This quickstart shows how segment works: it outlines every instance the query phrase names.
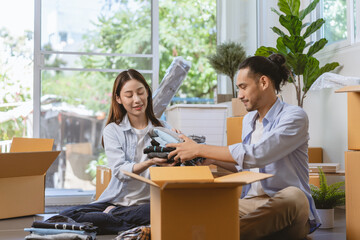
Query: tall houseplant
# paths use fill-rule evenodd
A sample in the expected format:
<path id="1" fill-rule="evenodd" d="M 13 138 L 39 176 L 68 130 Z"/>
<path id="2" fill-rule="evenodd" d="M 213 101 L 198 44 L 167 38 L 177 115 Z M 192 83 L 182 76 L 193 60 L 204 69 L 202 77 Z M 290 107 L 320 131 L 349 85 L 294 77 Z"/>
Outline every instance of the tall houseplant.
<path id="1" fill-rule="evenodd" d="M 327 183 L 326 177 L 324 173 L 320 167 L 319 168 L 320 188 L 310 184 L 311 192 L 312 196 L 319 214 L 322 221 L 322 228 L 332 228 L 334 220 L 334 208 L 337 206 L 341 206 L 345 204 L 345 190 L 341 189 L 345 183 L 344 181 L 339 182 L 329 185 Z M 326 217 L 322 215 L 323 213 Z"/>
<path id="2" fill-rule="evenodd" d="M 324 38 L 322 38 L 316 42 L 312 42 L 307 40 L 311 35 L 321 28 L 325 21 L 321 18 L 313 22 L 305 23 L 303 22 L 306 16 L 314 10 L 319 1 L 320 0 L 314 0 L 304 9 L 300 11 L 300 0 L 279 0 L 277 5 L 278 5 L 280 12 L 273 8 L 272 9 L 279 17 L 279 22 L 288 32 L 287 34 L 277 27 L 270 28 L 279 36 L 277 40 L 276 47 L 268 47 L 262 46 L 256 50 L 255 55 L 262 56 L 268 56 L 274 53 L 280 53 L 286 57 L 288 67 L 292 71 L 288 81 L 295 86 L 298 106 L 303 107 L 303 104 L 306 94 L 316 79 L 322 74 L 330 71 L 336 68 L 340 64 L 337 62 L 328 63 L 321 67 L 319 66 L 319 62 L 313 55 L 325 47 L 328 41 Z"/>
<path id="3" fill-rule="evenodd" d="M 212 54 L 207 57 L 211 66 L 213 67 L 216 72 L 220 74 L 224 74 L 230 78 L 232 86 L 232 92 L 233 98 L 236 98 L 236 95 L 234 83 L 234 78 L 239 66 L 246 58 L 246 53 L 242 45 L 238 43 L 232 42 L 226 42 L 218 45 L 216 49 L 216 53 Z"/>

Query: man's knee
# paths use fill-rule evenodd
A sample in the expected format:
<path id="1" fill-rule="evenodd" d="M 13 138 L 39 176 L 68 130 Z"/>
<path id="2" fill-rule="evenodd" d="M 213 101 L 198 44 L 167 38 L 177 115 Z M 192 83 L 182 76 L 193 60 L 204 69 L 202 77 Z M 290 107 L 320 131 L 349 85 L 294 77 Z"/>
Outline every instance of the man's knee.
<path id="1" fill-rule="evenodd" d="M 296 187 L 290 186 L 278 192 L 274 197 L 277 201 L 276 201 L 278 205 L 281 205 L 278 207 L 299 210 L 305 211 L 309 209 L 309 203 L 307 198 L 303 191 Z"/>
<path id="2" fill-rule="evenodd" d="M 304 211 L 309 210 L 309 202 L 304 192 L 300 189 L 296 187 L 289 187 L 285 188 L 277 193 L 279 194 L 274 195 L 282 200 L 278 203 L 281 204 L 283 208 L 284 207 L 291 209 Z"/>

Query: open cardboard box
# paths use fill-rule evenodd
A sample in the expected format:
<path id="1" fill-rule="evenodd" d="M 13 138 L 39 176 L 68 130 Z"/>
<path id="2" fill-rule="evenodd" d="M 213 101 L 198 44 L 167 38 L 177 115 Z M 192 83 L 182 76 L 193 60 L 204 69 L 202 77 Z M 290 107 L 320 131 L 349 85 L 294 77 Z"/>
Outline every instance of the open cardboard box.
<path id="1" fill-rule="evenodd" d="M 13 138 L 12 144 L 10 149 L 10 153 L 0 153 L 0 219 L 23 216 L 44 213 L 45 191 L 45 175 L 47 170 L 57 157 L 61 151 L 52 151 L 53 139 L 19 138 Z"/>
<path id="2" fill-rule="evenodd" d="M 271 177 L 273 175 L 260 173 L 246 172 L 242 172 L 231 174 L 218 178 L 214 178 L 209 167 L 205 166 L 188 166 L 184 167 L 150 167 L 150 174 L 151 180 L 130 172 L 123 171 L 126 175 L 149 184 L 151 188 L 150 192 L 151 198 L 151 239 L 164 240 L 170 239 L 175 240 L 196 239 L 219 240 L 217 239 L 238 240 L 240 237 L 238 203 L 239 193 L 238 188 L 246 184 Z"/>

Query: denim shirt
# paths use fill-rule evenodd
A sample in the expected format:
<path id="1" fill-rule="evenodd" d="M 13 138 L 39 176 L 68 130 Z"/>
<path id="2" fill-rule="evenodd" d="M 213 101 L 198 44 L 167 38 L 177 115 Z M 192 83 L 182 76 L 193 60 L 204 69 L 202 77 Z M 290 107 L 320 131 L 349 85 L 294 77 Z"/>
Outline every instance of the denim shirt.
<path id="1" fill-rule="evenodd" d="M 111 169 L 112 175 L 109 184 L 96 202 L 107 202 L 115 204 L 118 202 L 129 202 L 125 205 L 131 205 L 136 201 L 136 205 L 150 202 L 150 188 L 147 183 L 144 191 L 148 192 L 148 197 L 139 201 L 135 199 L 126 200 L 128 194 L 132 191 L 130 186 L 132 181 L 137 181 L 121 172 L 122 169 L 129 172 L 133 172 L 133 167 L 136 162 L 134 161 L 138 139 L 136 134 L 133 130 L 127 115 L 125 115 L 121 123 L 117 124 L 113 122 L 109 124 L 104 128 L 103 133 L 104 147 L 108 162 L 108 165 Z M 151 145 L 151 138 L 147 133 L 144 138 L 145 145 Z M 149 170 L 147 169 L 139 175 L 149 178 Z M 161 120 L 161 124 L 165 127 L 169 128 L 171 127 Z M 151 121 L 149 121 L 149 130 L 152 126 Z"/>
<path id="2" fill-rule="evenodd" d="M 254 130 L 255 122 L 258 116 L 258 111 L 249 112 L 243 119 L 242 142 L 228 147 L 233 158 L 238 164 L 238 170 L 247 170 L 251 168 L 259 168 L 260 173 L 267 173 L 272 174 L 275 176 L 261 181 L 262 188 L 267 195 L 271 197 L 284 188 L 291 186 L 297 187 L 304 192 L 309 202 L 310 208 L 310 219 L 311 227 L 318 227 L 320 222 L 311 193 L 309 183 L 308 152 L 308 143 L 309 137 L 308 130 L 309 124 L 307 115 L 303 109 L 297 106 L 287 104 L 277 99 L 262 121 L 264 129 L 263 135 L 260 141 L 255 144 L 250 144 L 251 136 Z M 245 197 L 250 188 L 250 184 L 243 187 L 242 197 Z"/>

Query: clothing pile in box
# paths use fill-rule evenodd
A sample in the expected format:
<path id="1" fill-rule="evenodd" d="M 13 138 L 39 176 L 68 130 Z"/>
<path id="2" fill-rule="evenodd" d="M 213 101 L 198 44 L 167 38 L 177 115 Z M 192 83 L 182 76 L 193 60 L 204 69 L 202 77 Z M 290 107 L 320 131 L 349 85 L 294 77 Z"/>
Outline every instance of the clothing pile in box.
<path id="1" fill-rule="evenodd" d="M 166 144 L 173 143 L 180 143 L 184 140 L 180 138 L 176 132 L 170 130 L 163 127 L 155 127 L 150 129 L 148 134 L 151 138 L 151 145 L 143 149 L 143 153 L 148 155 L 149 158 L 155 158 L 153 157 L 163 158 L 167 158 L 168 160 L 167 163 L 174 163 L 174 157 L 168 159 L 168 155 L 171 151 L 175 150 L 175 148 L 166 147 Z M 199 157 L 185 162 L 184 161 L 183 165 L 188 166 L 195 166 L 199 162 L 203 162 L 204 158 Z M 198 143 L 205 144 L 205 136 L 189 135 L 188 137 L 194 141 Z M 179 166 L 183 163 L 179 162 L 174 166 Z"/>
<path id="2" fill-rule="evenodd" d="M 96 240 L 96 227 L 91 223 L 80 223 L 76 222 L 70 218 L 60 215 L 56 215 L 44 221 L 34 221 L 31 228 L 25 228 L 24 231 L 31 233 L 25 237 L 26 240 L 29 239 L 35 240 L 36 239 L 67 240 Z"/>

